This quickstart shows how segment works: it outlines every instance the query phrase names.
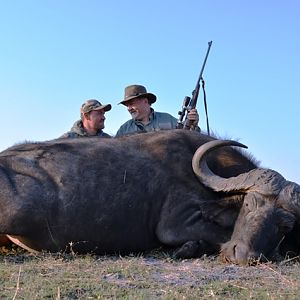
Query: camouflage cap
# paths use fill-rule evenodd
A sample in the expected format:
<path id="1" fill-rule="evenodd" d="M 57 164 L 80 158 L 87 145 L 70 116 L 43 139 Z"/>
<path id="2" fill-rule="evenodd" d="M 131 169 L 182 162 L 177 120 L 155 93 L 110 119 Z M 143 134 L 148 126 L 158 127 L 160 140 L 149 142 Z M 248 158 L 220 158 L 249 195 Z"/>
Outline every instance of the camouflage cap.
<path id="1" fill-rule="evenodd" d="M 99 110 L 103 109 L 105 112 L 111 110 L 111 104 L 102 105 L 98 100 L 94 99 L 89 99 L 91 100 L 87 100 L 86 102 L 82 104 L 80 111 L 81 115 L 83 113 L 87 113 L 94 110 Z"/>

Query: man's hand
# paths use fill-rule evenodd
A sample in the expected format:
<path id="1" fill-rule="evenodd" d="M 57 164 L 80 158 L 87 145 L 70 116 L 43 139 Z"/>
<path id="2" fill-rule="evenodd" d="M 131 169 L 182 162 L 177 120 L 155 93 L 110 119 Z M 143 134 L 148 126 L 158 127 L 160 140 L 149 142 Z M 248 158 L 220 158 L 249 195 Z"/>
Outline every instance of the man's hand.
<path id="1" fill-rule="evenodd" d="M 199 120 L 199 116 L 197 110 L 198 109 L 191 109 L 187 114 L 187 124 L 186 124 L 188 128 L 190 128 L 194 130 L 198 125 Z"/>

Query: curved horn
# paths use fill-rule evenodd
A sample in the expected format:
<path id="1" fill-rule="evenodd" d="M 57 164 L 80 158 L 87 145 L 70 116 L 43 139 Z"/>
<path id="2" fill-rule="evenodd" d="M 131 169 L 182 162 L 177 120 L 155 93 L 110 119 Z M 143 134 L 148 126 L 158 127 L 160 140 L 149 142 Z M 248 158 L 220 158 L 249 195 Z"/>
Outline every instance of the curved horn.
<path id="1" fill-rule="evenodd" d="M 211 152 L 217 148 L 228 146 L 236 146 L 244 148 L 248 147 L 236 141 L 226 140 L 214 140 L 204 144 L 198 148 L 193 157 L 192 163 L 192 167 L 195 174 L 202 183 L 208 187 L 218 192 L 220 191 L 227 192 L 245 192 L 251 189 L 266 194 L 273 194 L 279 193 L 282 187 L 282 181 L 285 181 L 283 177 L 275 171 L 267 169 L 257 168 L 246 173 L 241 174 L 235 177 L 227 178 L 223 178 L 215 174 L 209 169 L 205 157 Z"/>

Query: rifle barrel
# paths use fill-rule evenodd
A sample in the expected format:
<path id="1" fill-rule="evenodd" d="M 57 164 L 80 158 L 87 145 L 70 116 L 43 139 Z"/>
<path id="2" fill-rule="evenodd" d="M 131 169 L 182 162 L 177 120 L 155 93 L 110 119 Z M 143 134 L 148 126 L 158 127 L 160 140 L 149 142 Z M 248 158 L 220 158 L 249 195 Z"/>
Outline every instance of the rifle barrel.
<path id="1" fill-rule="evenodd" d="M 197 90 L 198 86 L 200 85 L 200 81 L 202 78 L 202 76 L 206 63 L 210 50 L 212 43 L 212 41 L 208 42 L 208 47 L 204 61 L 200 72 L 198 80 L 196 86 L 195 90 Z"/>

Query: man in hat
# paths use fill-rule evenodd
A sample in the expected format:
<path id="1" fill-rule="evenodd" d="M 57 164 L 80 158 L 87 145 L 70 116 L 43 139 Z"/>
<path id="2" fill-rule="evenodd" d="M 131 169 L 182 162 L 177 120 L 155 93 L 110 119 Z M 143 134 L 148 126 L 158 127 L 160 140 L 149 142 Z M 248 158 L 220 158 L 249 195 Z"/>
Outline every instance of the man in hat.
<path id="1" fill-rule="evenodd" d="M 61 136 L 61 138 L 72 138 L 93 136 L 97 136 L 106 138 L 110 138 L 111 136 L 103 132 L 104 126 L 105 116 L 105 112 L 111 110 L 111 104 L 102 105 L 98 100 L 94 99 L 90 99 L 83 103 L 80 109 L 80 115 L 81 119 L 75 122 L 73 126 L 70 131 Z"/>
<path id="2" fill-rule="evenodd" d="M 156 96 L 153 94 L 148 92 L 144 86 L 140 85 L 130 85 L 125 88 L 125 95 L 124 99 L 118 104 L 122 104 L 127 107 L 128 112 L 131 114 L 132 119 L 124 123 L 119 129 L 116 134 L 116 137 L 118 137 L 138 132 L 146 132 L 160 130 L 164 130 L 175 129 L 177 124 L 177 119 L 171 115 L 167 113 L 158 112 L 154 111 L 151 106 L 156 100 Z M 188 114 L 187 117 L 190 127 L 192 124 L 195 128 L 198 125 L 199 117 L 196 109 L 192 109 Z M 200 130 L 199 126 L 197 130 Z"/>

